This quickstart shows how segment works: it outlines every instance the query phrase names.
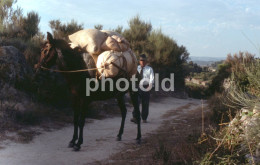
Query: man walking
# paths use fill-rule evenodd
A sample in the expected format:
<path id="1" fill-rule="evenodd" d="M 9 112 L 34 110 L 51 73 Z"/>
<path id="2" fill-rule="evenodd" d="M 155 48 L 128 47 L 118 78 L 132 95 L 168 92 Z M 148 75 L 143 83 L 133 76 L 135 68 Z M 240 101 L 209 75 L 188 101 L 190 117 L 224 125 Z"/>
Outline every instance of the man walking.
<path id="1" fill-rule="evenodd" d="M 140 57 L 139 64 L 137 68 L 137 73 L 136 75 L 138 79 L 138 85 L 139 83 L 138 90 L 138 95 L 139 93 L 138 101 L 139 105 L 142 104 L 142 106 L 141 117 L 144 123 L 146 123 L 149 112 L 149 107 L 150 91 L 152 88 L 154 84 L 154 74 L 153 69 L 149 66 L 147 64 L 147 59 L 145 54 L 141 54 Z M 131 121 L 137 123 L 137 121 L 135 111 L 133 111 L 133 119 L 132 117 Z"/>

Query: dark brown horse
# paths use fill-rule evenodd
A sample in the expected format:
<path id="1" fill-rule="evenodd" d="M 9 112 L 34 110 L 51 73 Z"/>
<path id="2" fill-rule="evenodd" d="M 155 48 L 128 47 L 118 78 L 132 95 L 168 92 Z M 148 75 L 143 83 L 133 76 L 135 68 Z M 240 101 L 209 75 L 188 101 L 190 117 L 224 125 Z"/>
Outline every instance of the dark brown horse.
<path id="1" fill-rule="evenodd" d="M 137 141 L 139 144 L 141 139 L 140 118 L 140 112 L 139 110 L 137 93 L 132 89 L 130 84 L 127 91 L 122 92 L 113 87 L 114 91 L 110 91 L 109 83 L 105 83 L 105 91 L 101 89 L 100 85 L 96 91 L 90 91 L 90 95 L 86 96 L 86 92 L 87 88 L 94 87 L 95 82 L 90 83 L 90 86 L 86 86 L 86 79 L 92 78 L 87 70 L 86 72 L 62 73 L 66 80 L 70 89 L 72 97 L 72 103 L 74 111 L 74 131 L 72 140 L 69 143 L 69 147 L 73 147 L 76 151 L 80 149 L 80 147 L 83 142 L 83 130 L 85 122 L 85 116 L 87 109 L 86 107 L 93 101 L 99 100 L 103 100 L 111 98 L 116 98 L 121 111 L 122 118 L 119 132 L 117 136 L 117 140 L 121 140 L 124 129 L 125 120 L 127 111 L 124 98 L 125 93 L 129 91 L 132 102 L 134 106 L 134 110 L 136 111 L 138 120 L 137 125 Z M 87 69 L 86 64 L 83 59 L 82 54 L 79 48 L 72 49 L 66 41 L 58 39 L 54 39 L 50 33 L 47 33 L 47 41 L 44 45 L 41 51 L 41 56 L 38 64 L 38 68 L 44 67 L 49 68 L 55 65 L 62 71 L 69 71 Z M 117 80 L 123 76 L 113 77 L 113 82 L 117 81 Z M 100 81 L 102 80 L 98 80 L 99 84 L 101 84 Z"/>

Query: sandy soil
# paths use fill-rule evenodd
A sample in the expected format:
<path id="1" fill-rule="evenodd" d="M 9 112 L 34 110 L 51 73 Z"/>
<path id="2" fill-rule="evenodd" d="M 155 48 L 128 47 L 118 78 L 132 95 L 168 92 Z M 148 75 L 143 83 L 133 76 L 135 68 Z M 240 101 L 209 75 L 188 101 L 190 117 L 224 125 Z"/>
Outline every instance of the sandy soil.
<path id="1" fill-rule="evenodd" d="M 121 142 L 116 141 L 116 136 L 120 127 L 121 117 L 110 118 L 99 120 L 87 119 L 87 121 L 84 130 L 84 142 L 80 151 L 75 153 L 71 148 L 67 148 L 68 142 L 72 139 L 73 126 L 62 128 L 62 129 L 50 132 L 44 132 L 34 138 L 32 142 L 25 144 L 9 142 L 1 142 L 2 149 L 0 149 L 0 164 L 9 165 L 15 165 L 19 164 L 34 165 L 69 164 L 67 165 L 76 164 L 90 164 L 107 159 L 112 155 L 121 151 L 129 144 L 134 144 L 137 132 L 136 125 L 130 122 L 130 118 L 132 117 L 132 108 L 128 108 L 128 112 L 125 126 L 125 130 Z M 187 105 L 187 110 L 182 110 L 184 114 L 189 112 L 191 106 L 196 106 L 200 105 L 200 100 L 190 99 L 178 99 L 170 97 L 165 97 L 150 103 L 150 113 L 148 119 L 148 123 L 142 123 L 142 134 L 143 138 L 147 137 L 152 132 L 159 128 L 166 119 L 166 116 L 174 110 L 178 110 L 178 108 Z M 171 116 L 173 119 L 175 116 Z"/>

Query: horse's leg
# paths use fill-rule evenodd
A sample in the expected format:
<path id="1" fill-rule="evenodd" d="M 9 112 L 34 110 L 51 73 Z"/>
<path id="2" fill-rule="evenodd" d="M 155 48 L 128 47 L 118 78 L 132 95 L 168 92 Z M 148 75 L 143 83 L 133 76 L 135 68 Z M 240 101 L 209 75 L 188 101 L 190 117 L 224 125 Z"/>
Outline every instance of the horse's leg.
<path id="1" fill-rule="evenodd" d="M 74 105 L 74 117 L 73 121 L 74 125 L 74 131 L 72 140 L 69 142 L 69 148 L 72 148 L 75 144 L 75 143 L 78 138 L 78 127 L 79 113 L 79 109 L 78 104 L 75 100 Z"/>
<path id="2" fill-rule="evenodd" d="M 138 144 L 142 143 L 141 142 L 141 128 L 140 123 L 141 119 L 139 106 L 138 99 L 138 92 L 130 91 L 130 93 L 129 91 L 130 95 L 134 108 L 135 113 L 133 113 L 137 116 L 135 116 L 137 120 L 137 137 L 136 139 Z"/>
<path id="3" fill-rule="evenodd" d="M 72 148 L 75 144 L 75 143 L 78 138 L 78 119 L 79 117 L 78 112 L 76 109 L 74 112 L 74 122 L 73 120 L 74 124 L 74 131 L 72 140 L 69 142 L 69 148 Z"/>
<path id="4" fill-rule="evenodd" d="M 80 150 L 81 147 L 80 147 L 83 142 L 83 131 L 85 123 L 85 108 L 84 104 L 83 99 L 80 100 L 80 104 L 79 119 L 78 123 L 79 127 L 79 136 L 77 144 L 75 144 L 73 148 L 74 148 L 75 152 L 76 151 Z"/>
<path id="5" fill-rule="evenodd" d="M 118 104 L 120 108 L 122 118 L 121 123 L 120 129 L 118 134 L 117 136 L 117 140 L 120 141 L 121 141 L 122 136 L 124 129 L 126 115 L 127 111 L 124 98 L 124 94 L 119 94 L 121 95 L 117 98 Z"/>

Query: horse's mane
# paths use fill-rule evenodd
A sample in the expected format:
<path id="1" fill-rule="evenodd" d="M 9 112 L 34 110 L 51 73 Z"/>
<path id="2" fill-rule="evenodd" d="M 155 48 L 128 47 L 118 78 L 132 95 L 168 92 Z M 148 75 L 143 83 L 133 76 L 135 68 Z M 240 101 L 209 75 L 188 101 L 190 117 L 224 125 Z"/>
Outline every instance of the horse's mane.
<path id="1" fill-rule="evenodd" d="M 71 64 L 67 67 L 69 67 L 69 69 L 85 69 L 86 67 L 86 65 L 83 59 L 82 54 L 83 53 L 84 53 L 83 49 L 79 48 L 81 47 L 71 48 L 70 45 L 65 40 L 59 39 L 55 39 L 55 47 L 61 50 L 63 57 L 67 64 Z"/>
<path id="2" fill-rule="evenodd" d="M 60 39 L 54 39 L 55 47 L 60 49 L 63 50 L 69 51 L 73 51 L 73 50 L 68 43 L 69 42 L 64 41 L 66 40 Z"/>

